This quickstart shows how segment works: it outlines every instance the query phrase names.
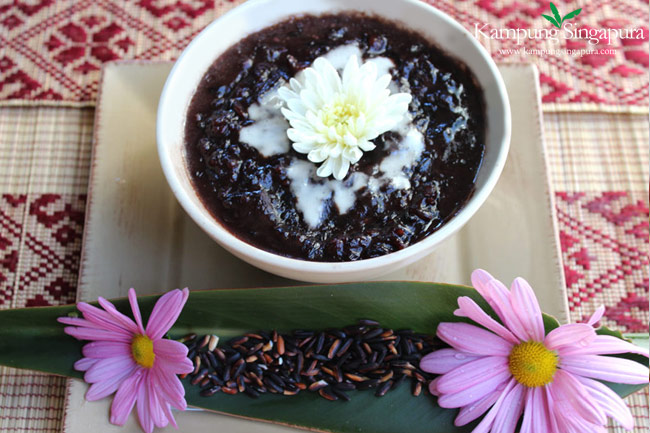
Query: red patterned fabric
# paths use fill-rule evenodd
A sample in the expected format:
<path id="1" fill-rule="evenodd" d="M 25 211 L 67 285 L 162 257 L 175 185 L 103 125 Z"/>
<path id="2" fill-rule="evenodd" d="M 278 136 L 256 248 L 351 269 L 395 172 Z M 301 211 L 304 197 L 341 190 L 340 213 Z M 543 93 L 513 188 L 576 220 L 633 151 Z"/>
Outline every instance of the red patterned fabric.
<path id="1" fill-rule="evenodd" d="M 605 324 L 615 329 L 624 329 L 629 332 L 647 332 L 648 300 L 649 285 L 647 269 L 650 263 L 648 247 L 649 211 L 647 201 L 633 199 L 628 192 L 619 191 L 597 193 L 574 193 L 556 192 L 558 218 L 566 281 L 569 294 L 569 306 L 574 320 L 586 320 L 590 314 L 576 314 L 596 298 L 598 303 L 606 303 Z M 591 305 L 586 311 L 592 311 L 598 305 Z"/>
<path id="2" fill-rule="evenodd" d="M 74 303 L 76 295 L 76 286 L 84 218 L 85 195 L 67 196 L 59 194 L 39 194 L 29 200 L 25 194 L 1 194 L 0 202 L 0 308 L 16 308 Z"/>
<path id="3" fill-rule="evenodd" d="M 36 101 L 55 100 L 79 103 L 94 102 L 102 63 L 118 59 L 173 60 L 196 34 L 212 20 L 241 1 L 185 0 L 30 0 L 0 0 L 0 101 L 15 100 Z M 522 49 L 582 49 L 593 47 L 585 40 L 561 40 L 557 44 L 544 40 L 534 40 L 518 46 L 514 40 L 489 41 L 482 37 L 478 37 L 497 61 L 533 61 L 540 67 L 544 103 L 591 103 L 617 105 L 646 106 L 648 97 L 648 1 L 591 0 L 587 2 L 556 0 L 559 9 L 566 12 L 582 6 L 582 12 L 573 20 L 579 28 L 591 29 L 610 28 L 643 28 L 644 39 L 603 40 L 595 47 L 611 49 L 616 53 L 597 53 L 574 57 L 566 54 L 523 54 Z M 475 34 L 475 25 L 488 24 L 484 31 L 495 28 L 546 28 L 550 25 L 540 15 L 548 12 L 548 0 L 535 0 L 530 2 L 485 0 L 428 0 L 436 7 L 451 15 Z"/>

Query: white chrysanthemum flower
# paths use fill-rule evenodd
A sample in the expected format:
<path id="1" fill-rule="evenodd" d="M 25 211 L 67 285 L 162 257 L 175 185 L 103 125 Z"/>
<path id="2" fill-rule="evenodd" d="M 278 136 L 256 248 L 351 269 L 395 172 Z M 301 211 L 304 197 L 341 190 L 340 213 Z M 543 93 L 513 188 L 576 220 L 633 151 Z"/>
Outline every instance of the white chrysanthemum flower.
<path id="1" fill-rule="evenodd" d="M 316 59 L 311 66 L 300 73 L 297 78 L 291 78 L 289 85 L 280 88 L 277 93 L 287 106 L 282 108 L 282 112 L 292 127 L 287 130 L 287 134 L 297 152 L 307 154 L 310 161 L 321 164 L 317 171 L 317 176 L 326 177 L 332 175 L 339 180 L 345 177 L 351 164 L 358 162 L 364 151 L 371 151 L 376 147 L 371 141 L 381 134 L 394 128 L 403 118 L 407 111 L 412 96 L 407 93 L 391 94 L 388 86 L 391 80 L 390 73 L 378 77 L 376 66 L 371 61 L 360 65 L 357 56 L 352 56 L 347 63 L 341 76 L 328 60 L 322 57 Z"/>

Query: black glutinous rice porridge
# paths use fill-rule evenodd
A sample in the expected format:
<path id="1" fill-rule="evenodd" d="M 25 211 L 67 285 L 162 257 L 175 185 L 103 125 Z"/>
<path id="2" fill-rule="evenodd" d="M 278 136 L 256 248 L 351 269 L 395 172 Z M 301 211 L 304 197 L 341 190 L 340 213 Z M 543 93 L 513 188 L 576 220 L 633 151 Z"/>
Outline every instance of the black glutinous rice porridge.
<path id="1" fill-rule="evenodd" d="M 482 91 L 468 68 L 419 35 L 385 20 L 361 14 L 330 15 L 294 17 L 246 37 L 219 57 L 205 74 L 190 105 L 186 125 L 186 158 L 196 191 L 212 215 L 237 237 L 262 249 L 293 258 L 328 262 L 351 261 L 381 256 L 404 248 L 419 241 L 439 228 L 459 211 L 472 195 L 485 147 L 485 109 Z M 379 72 L 392 74 L 391 92 L 408 92 L 412 96 L 406 125 L 384 133 L 374 140 L 377 149 L 365 153 L 341 181 L 315 176 L 316 165 L 294 150 L 286 134 L 289 125 L 275 104 L 268 103 L 275 91 L 322 55 L 340 70 L 352 54 L 376 64 Z"/>

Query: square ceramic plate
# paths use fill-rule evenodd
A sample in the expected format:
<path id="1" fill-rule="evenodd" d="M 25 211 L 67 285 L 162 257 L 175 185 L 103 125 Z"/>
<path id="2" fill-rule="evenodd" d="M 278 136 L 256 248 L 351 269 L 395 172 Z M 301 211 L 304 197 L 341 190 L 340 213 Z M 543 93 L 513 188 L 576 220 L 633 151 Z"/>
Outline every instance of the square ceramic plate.
<path id="1" fill-rule="evenodd" d="M 172 63 L 119 62 L 107 64 L 104 69 L 95 121 L 95 134 L 78 293 L 79 300 L 94 300 L 99 296 L 109 298 L 126 296 L 129 287 L 135 287 L 139 294 L 156 293 L 179 287 L 198 289 L 287 285 L 296 283 L 258 270 L 230 255 L 203 233 L 181 209 L 164 179 L 156 151 L 155 127 L 158 98 Z M 550 191 L 542 129 L 537 71 L 534 66 L 521 64 L 500 66 L 509 95 L 513 119 L 512 143 L 508 160 L 500 180 L 487 202 L 464 228 L 429 256 L 399 272 L 388 276 L 385 280 L 416 280 L 468 284 L 471 271 L 479 267 L 487 269 L 496 277 L 508 283 L 517 275 L 526 278 L 536 290 L 543 310 L 566 323 L 568 316 L 567 300 L 559 252 L 559 244 L 554 219 L 554 205 Z M 76 381 L 69 381 L 64 430 L 68 433 L 85 433 L 92 430 L 106 432 L 141 432 L 134 415 L 123 429 L 108 424 L 110 399 L 90 403 L 83 399 L 87 385 Z M 290 432 L 296 429 L 203 412 L 185 412 L 176 415 L 181 431 L 260 432 Z"/>

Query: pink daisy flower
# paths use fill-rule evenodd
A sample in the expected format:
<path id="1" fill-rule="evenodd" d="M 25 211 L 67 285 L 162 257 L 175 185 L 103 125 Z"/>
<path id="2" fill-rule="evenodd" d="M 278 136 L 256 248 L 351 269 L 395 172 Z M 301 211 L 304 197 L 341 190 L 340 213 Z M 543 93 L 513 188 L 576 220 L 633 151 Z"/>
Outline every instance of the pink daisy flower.
<path id="1" fill-rule="evenodd" d="M 145 329 L 143 325 L 135 291 L 131 288 L 128 295 L 135 322 L 117 310 L 112 303 L 100 297 L 98 301 L 103 310 L 81 301 L 77 306 L 85 318 L 60 317 L 58 321 L 71 326 L 65 328 L 66 333 L 80 340 L 91 340 L 81 349 L 84 357 L 74 364 L 76 370 L 85 371 L 84 380 L 91 384 L 85 396 L 88 401 L 99 400 L 116 392 L 111 408 L 110 422 L 122 426 L 136 403 L 140 425 L 145 432 L 151 433 L 155 427 L 165 427 L 170 423 L 177 427 L 171 411 L 171 406 L 181 410 L 186 410 L 185 391 L 177 375 L 193 371 L 192 361 L 187 358 L 188 348 L 181 343 L 163 338 L 177 319 L 189 295 L 188 289 L 170 291 L 157 301 Z"/>
<path id="2" fill-rule="evenodd" d="M 633 361 L 616 357 L 602 356 L 607 354 L 636 353 L 648 356 L 646 351 L 615 337 L 596 335 L 593 325 L 599 321 L 604 311 L 602 307 L 585 323 L 563 325 L 545 335 L 542 315 L 538 302 L 530 285 L 521 278 L 515 279 L 510 290 L 484 270 L 475 270 L 472 275 L 472 284 L 500 318 L 503 325 L 494 320 L 469 297 L 459 297 L 456 316 L 469 318 L 483 327 L 462 323 L 441 323 L 437 330 L 438 337 L 452 347 L 433 352 L 422 359 L 420 366 L 424 371 L 441 375 L 429 384 L 431 392 L 438 396 L 438 405 L 445 408 L 461 408 L 454 424 L 460 427 L 486 414 L 472 433 L 513 433 L 522 414 L 521 433 L 606 433 L 607 416 L 614 418 L 629 430 L 634 426 L 633 417 L 622 399 L 598 380 L 629 384 L 648 383 L 649 371 L 647 367 Z"/>

